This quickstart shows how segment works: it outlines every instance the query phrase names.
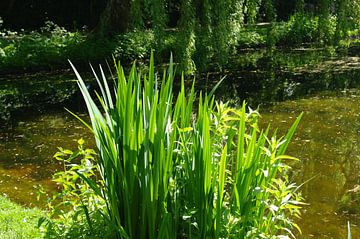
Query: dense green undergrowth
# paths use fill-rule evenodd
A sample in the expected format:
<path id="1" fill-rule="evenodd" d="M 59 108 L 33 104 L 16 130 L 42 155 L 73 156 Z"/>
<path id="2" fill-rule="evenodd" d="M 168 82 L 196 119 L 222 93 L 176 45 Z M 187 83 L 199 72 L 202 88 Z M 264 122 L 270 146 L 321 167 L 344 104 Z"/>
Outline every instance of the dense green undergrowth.
<path id="1" fill-rule="evenodd" d="M 153 48 L 158 44 L 155 39 L 153 30 L 137 30 L 115 36 L 111 38 L 98 38 L 85 31 L 79 31 L 71 32 L 51 22 L 46 22 L 45 26 L 38 31 L 26 32 L 22 31 L 18 32 L 4 30 L 0 30 L 0 73 L 22 72 L 26 71 L 49 70 L 56 68 L 68 67 L 64 63 L 68 58 L 79 65 L 111 58 L 113 56 L 124 63 L 136 60 L 141 62 L 149 59 L 150 53 L 149 49 Z M 288 22 L 277 22 L 266 24 L 246 25 L 239 32 L 235 42 L 230 46 L 230 57 L 238 54 L 238 50 L 243 48 L 276 47 L 298 47 L 302 44 L 309 43 L 316 47 L 320 45 L 334 43 L 329 40 L 325 42 L 320 39 L 318 28 L 318 18 L 299 14 L 292 16 Z M 173 51 L 176 62 L 183 62 L 182 54 L 179 49 L 183 49 L 182 33 L 174 29 L 163 32 L 160 50 L 156 54 L 159 63 L 165 62 L 169 53 Z M 212 61 L 208 61 L 208 68 L 222 67 L 215 57 Z M 335 21 L 329 28 L 328 39 L 335 38 Z M 348 46 L 350 43 L 349 39 L 338 42 L 342 46 Z M 356 36 L 357 32 L 349 32 L 349 35 Z M 352 42 L 356 42 L 356 37 L 352 37 Z M 195 54 L 194 59 L 198 58 Z"/>
<path id="2" fill-rule="evenodd" d="M 153 58 L 150 59 L 149 74 L 144 75 L 133 66 L 127 78 L 122 67 L 117 65 L 115 89 L 111 89 L 103 75 L 98 80 L 100 92 L 94 99 L 76 70 L 80 88 L 86 103 L 91 121 L 90 126 L 83 121 L 94 134 L 97 150 L 85 149 L 83 140 L 79 140 L 79 148 L 75 151 L 62 149 L 54 156 L 64 164 L 64 171 L 55 174 L 55 180 L 63 186 L 63 191 L 58 194 L 54 203 L 50 205 L 50 214 L 40 222 L 47 238 L 70 237 L 81 235 L 85 238 L 99 237 L 104 238 L 287 238 L 293 236 L 294 230 L 299 229 L 293 219 L 300 216 L 301 199 L 297 186 L 288 181 L 286 160 L 295 159 L 284 154 L 300 120 L 300 116 L 284 137 L 278 137 L 268 129 L 260 129 L 258 125 L 259 113 L 247 108 L 245 103 L 238 109 L 229 107 L 226 103 L 215 101 L 214 90 L 209 93 L 201 93 L 197 97 L 193 85 L 191 89 L 185 89 L 184 77 L 178 94 L 173 93 L 174 72 L 173 63 L 160 76 L 155 72 Z"/>

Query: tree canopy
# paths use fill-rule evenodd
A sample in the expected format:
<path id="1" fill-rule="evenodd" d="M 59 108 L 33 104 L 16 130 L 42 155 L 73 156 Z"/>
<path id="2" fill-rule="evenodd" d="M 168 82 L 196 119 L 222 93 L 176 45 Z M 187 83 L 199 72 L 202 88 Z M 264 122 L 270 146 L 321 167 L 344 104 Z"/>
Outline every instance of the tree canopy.
<path id="1" fill-rule="evenodd" d="M 239 39 L 243 38 L 242 29 L 264 22 L 269 24 L 269 45 L 276 44 L 277 39 L 276 32 L 272 27 L 275 23 L 286 21 L 292 23 L 291 33 L 295 43 L 301 43 L 301 41 L 311 41 L 323 44 L 336 44 L 350 37 L 350 32 L 356 29 L 360 23 L 360 0 L 300 0 L 296 1 L 282 0 L 170 0 L 109 0 L 105 1 L 99 0 L 60 1 L 50 0 L 45 1 L 35 0 L 20 1 L 12 0 L 0 2 L 0 17 L 4 18 L 4 27 L 31 28 L 42 25 L 46 19 L 69 28 L 79 27 L 87 24 L 92 31 L 106 37 L 110 37 L 117 34 L 137 30 L 153 30 L 155 37 L 155 47 L 159 53 L 164 45 L 165 35 L 170 31 L 175 32 L 177 41 L 175 56 L 175 60 L 182 63 L 185 70 L 192 70 L 195 66 L 200 69 L 206 68 L 209 62 L 215 61 L 219 66 L 226 64 L 229 54 L 233 52 Z"/>

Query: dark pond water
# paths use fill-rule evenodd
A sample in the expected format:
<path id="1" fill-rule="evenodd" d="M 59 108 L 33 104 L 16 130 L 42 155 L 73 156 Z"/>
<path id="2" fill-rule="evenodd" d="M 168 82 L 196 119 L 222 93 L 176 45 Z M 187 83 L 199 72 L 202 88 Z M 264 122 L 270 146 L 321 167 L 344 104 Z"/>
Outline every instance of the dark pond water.
<path id="1" fill-rule="evenodd" d="M 66 112 L 62 111 L 56 111 L 52 112 L 48 112 L 33 116 L 17 122 L 15 126 L 9 129 L 3 129 L 0 133 L 0 192 L 7 195 L 12 199 L 22 204 L 29 205 L 43 206 L 44 200 L 37 202 L 36 197 L 36 188 L 39 184 L 48 192 L 56 190 L 56 186 L 50 179 L 53 173 L 62 167 L 52 157 L 60 146 L 67 149 L 76 149 L 77 139 L 84 138 L 89 147 L 93 147 L 92 139 L 90 133 L 73 117 Z M 86 115 L 79 114 L 81 117 Z"/>
<path id="2" fill-rule="evenodd" d="M 300 112 L 304 112 L 304 116 L 288 153 L 299 158 L 299 162 L 292 165 L 291 178 L 299 184 L 312 179 L 301 187 L 303 195 L 309 205 L 304 207 L 302 219 L 298 220 L 303 232 L 298 238 L 346 238 L 347 228 L 347 220 L 351 223 L 353 238 L 360 238 L 360 189 L 360 141 L 360 58 L 354 55 L 332 56 L 326 51 L 310 51 L 301 49 L 290 51 L 282 51 L 269 53 L 265 51 L 242 52 L 234 61 L 234 65 L 222 73 L 209 73 L 198 79 L 199 88 L 204 86 L 211 87 L 214 81 L 225 74 L 227 77 L 216 93 L 223 100 L 229 100 L 235 105 L 246 99 L 254 109 L 259 105 L 263 124 L 269 123 L 283 133 Z M 85 116 L 81 108 L 82 103 L 76 90 L 73 74 L 68 71 L 60 74 L 41 74 L 17 78 L 0 79 L 0 115 L 3 120 L 0 126 L 0 193 L 6 194 L 13 200 L 26 205 L 42 205 L 37 203 L 35 186 L 41 184 L 46 190 L 55 190 L 56 186 L 49 178 L 59 167 L 52 158 L 58 146 L 71 149 L 76 148 L 76 140 L 83 137 L 92 148 L 91 135 L 81 124 L 64 110 L 65 106 Z"/>

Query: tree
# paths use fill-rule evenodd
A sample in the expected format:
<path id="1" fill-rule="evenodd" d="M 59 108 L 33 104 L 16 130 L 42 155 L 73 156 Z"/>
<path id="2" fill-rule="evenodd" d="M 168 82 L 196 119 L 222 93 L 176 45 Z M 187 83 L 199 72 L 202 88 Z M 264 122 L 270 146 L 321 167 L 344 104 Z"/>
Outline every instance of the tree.
<path id="1" fill-rule="evenodd" d="M 342 40 L 347 40 L 349 37 L 349 31 L 352 29 L 356 29 L 359 27 L 360 23 L 360 1 L 358 0 L 338 0 L 337 3 L 337 11 L 335 39 L 335 43 L 338 44 Z"/>
<path id="2" fill-rule="evenodd" d="M 95 30 L 95 32 L 101 35 L 111 35 L 117 33 L 121 33 L 127 31 L 129 27 L 130 20 L 130 16 L 131 0 L 108 0 L 106 7 L 101 15 L 99 23 Z"/>
<path id="3" fill-rule="evenodd" d="M 274 0 L 263 0 L 263 5 L 265 17 L 264 20 L 268 21 L 266 22 L 271 22 L 275 20 L 276 20 L 276 10 L 274 6 Z"/>
<path id="4" fill-rule="evenodd" d="M 319 5 L 319 21 L 318 28 L 319 40 L 326 44 L 332 43 L 331 42 L 333 37 L 332 34 L 332 24 L 331 20 L 332 16 L 331 13 L 332 1 L 326 0 L 320 0 Z"/>
<path id="5" fill-rule="evenodd" d="M 177 54 L 178 56 L 178 60 L 181 64 L 181 68 L 187 73 L 191 73 L 195 70 L 193 61 L 193 57 L 195 49 L 195 15 L 193 5 L 193 0 L 182 0 L 180 8 L 181 16 L 179 22 L 179 26 L 178 26 L 180 30 L 179 37 L 181 44 L 179 45 Z"/>

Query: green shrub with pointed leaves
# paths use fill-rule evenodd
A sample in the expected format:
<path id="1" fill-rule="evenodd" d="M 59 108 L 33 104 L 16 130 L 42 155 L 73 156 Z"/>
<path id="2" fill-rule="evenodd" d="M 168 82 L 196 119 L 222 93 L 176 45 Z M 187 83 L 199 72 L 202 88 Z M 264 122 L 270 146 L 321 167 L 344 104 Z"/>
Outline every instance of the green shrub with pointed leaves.
<path id="1" fill-rule="evenodd" d="M 298 228 L 292 218 L 300 215 L 301 198 L 295 185 L 288 182 L 284 160 L 295 158 L 284 155 L 301 117 L 297 119 L 284 137 L 278 138 L 274 135 L 270 136 L 269 129 L 261 130 L 258 125 L 258 111 L 248 110 L 245 102 L 240 109 L 231 108 L 227 104 L 215 101 L 214 90 L 207 94 L 201 93 L 196 97 L 194 83 L 190 89 L 185 89 L 184 76 L 178 94 L 173 93 L 174 70 L 172 60 L 168 69 L 159 77 L 154 68 L 153 57 L 151 57 L 148 75 L 137 72 L 134 65 L 127 78 L 120 64 L 116 66 L 117 80 L 113 89 L 108 83 L 101 68 L 101 79 L 96 76 L 100 90 L 95 100 L 74 67 L 79 86 L 84 97 L 91 121 L 90 125 L 82 121 L 94 134 L 98 153 L 96 165 L 102 183 L 80 170 L 75 172 L 98 198 L 102 198 L 106 206 L 101 209 L 108 228 L 112 231 L 111 238 L 285 238 L 292 235 L 293 228 Z"/>

